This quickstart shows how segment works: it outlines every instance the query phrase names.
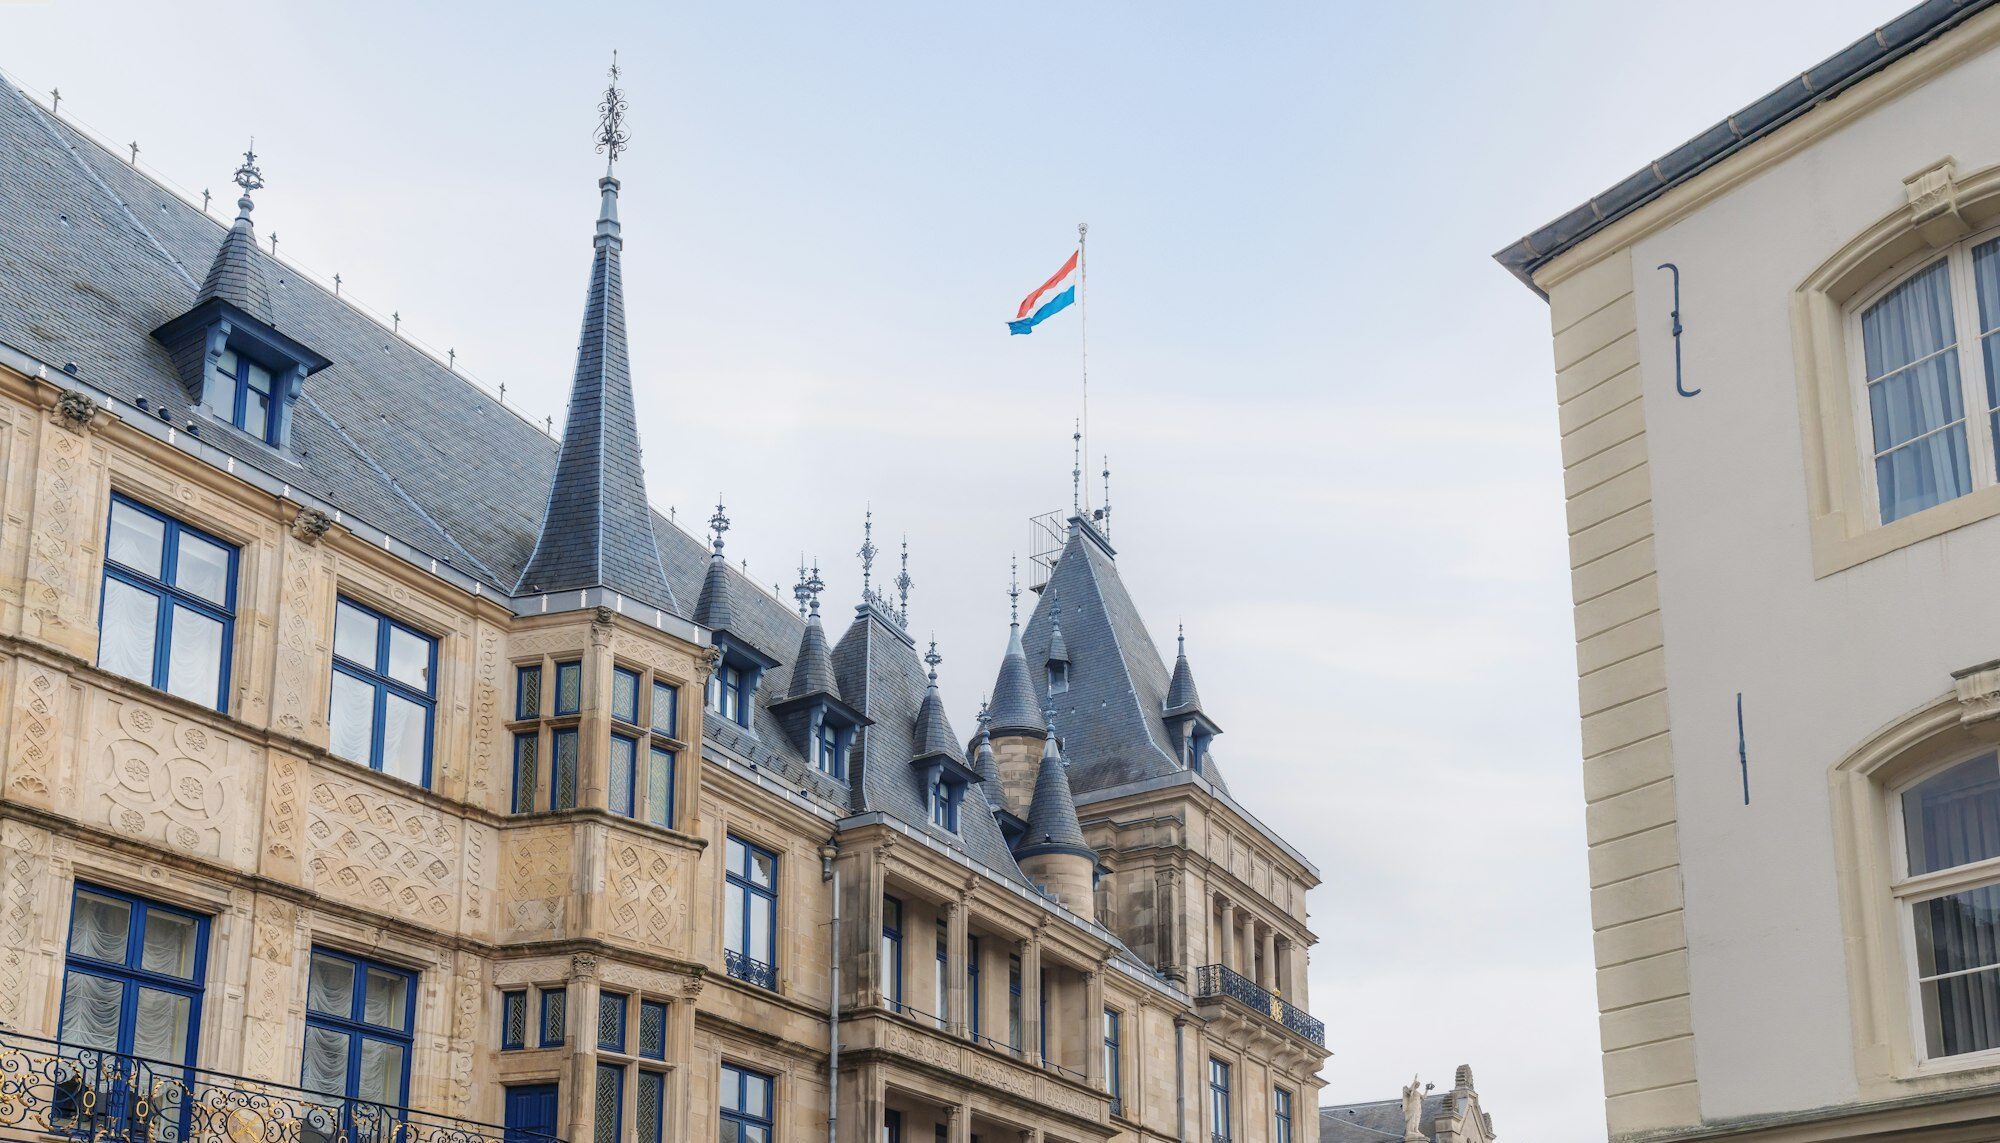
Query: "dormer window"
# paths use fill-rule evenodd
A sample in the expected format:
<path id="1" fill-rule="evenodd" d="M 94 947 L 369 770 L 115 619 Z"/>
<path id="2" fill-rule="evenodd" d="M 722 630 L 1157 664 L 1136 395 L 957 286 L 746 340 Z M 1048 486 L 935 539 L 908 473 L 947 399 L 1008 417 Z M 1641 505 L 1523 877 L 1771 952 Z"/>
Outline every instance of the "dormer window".
<path id="1" fill-rule="evenodd" d="M 1063 693 L 1069 689 L 1069 663 L 1058 661 L 1048 663 L 1047 672 L 1049 688 L 1052 693 Z"/>
<path id="2" fill-rule="evenodd" d="M 724 718 L 743 725 L 748 725 L 744 713 L 746 705 L 745 680 L 744 672 L 731 664 L 718 664 L 708 683 L 708 705 L 712 711 Z"/>
<path id="3" fill-rule="evenodd" d="M 274 378 L 269 370 L 232 350 L 225 349 L 215 358 L 205 385 L 202 400 L 203 407 L 214 416 L 267 443 L 277 443 L 278 417 L 274 415 Z"/>
<path id="4" fill-rule="evenodd" d="M 941 769 L 930 783 L 928 799 L 931 823 L 954 834 L 958 831 L 960 816 L 959 812 L 965 790 L 965 783 L 957 780 L 948 772 Z"/>
<path id="5" fill-rule="evenodd" d="M 823 717 L 814 738 L 814 762 L 817 769 L 833 778 L 844 780 L 846 776 L 846 751 L 853 729 Z"/>
<path id="6" fill-rule="evenodd" d="M 714 646 L 720 655 L 707 683 L 706 707 L 714 715 L 745 728 L 752 728 L 757 689 L 766 671 L 777 664 L 776 660 L 724 631 L 713 633 Z"/>

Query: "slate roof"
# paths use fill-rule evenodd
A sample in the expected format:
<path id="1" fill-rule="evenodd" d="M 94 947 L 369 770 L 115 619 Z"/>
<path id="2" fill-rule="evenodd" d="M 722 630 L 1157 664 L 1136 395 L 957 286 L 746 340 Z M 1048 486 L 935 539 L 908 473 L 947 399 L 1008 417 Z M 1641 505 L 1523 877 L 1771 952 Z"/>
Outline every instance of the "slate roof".
<path id="1" fill-rule="evenodd" d="M 1041 705 L 1036 701 L 1037 685 L 1028 668 L 1019 623 L 1010 626 L 1009 641 L 996 678 L 988 721 L 991 730 L 1003 735 L 1018 734 L 1041 736 L 1047 732 Z"/>
<path id="2" fill-rule="evenodd" d="M 1801 115 L 1940 36 L 1949 29 L 2000 0 L 1925 0 L 1640 169 L 1605 191 L 1496 253 L 1494 259 L 1537 294 L 1543 293 L 1532 278 L 1541 267 L 1595 233 Z"/>
<path id="3" fill-rule="evenodd" d="M 1324 1107 L 1319 1109 L 1319 1143 L 1385 1143 L 1389 1140 L 1403 1140 L 1405 1132 L 1401 1099 L 1386 1100 Z M 1426 1139 L 1436 1139 L 1436 1117 L 1443 1107 L 1449 1091 L 1440 1091 L 1425 1095 L 1419 1128 Z"/>
<path id="4" fill-rule="evenodd" d="M 1023 634 L 1029 686 L 1044 692 L 1055 597 L 1060 594 L 1065 644 L 1070 661 L 1068 690 L 1053 696 L 1056 722 L 1063 728 L 1063 751 L 1070 764 L 1068 781 L 1077 795 L 1183 771 L 1163 721 L 1170 682 L 1169 671 L 1118 573 L 1112 548 L 1089 522 L 1076 521 Z M 1202 775 L 1221 791 L 1228 792 L 1211 750 Z"/>
<path id="5" fill-rule="evenodd" d="M 1097 855 L 1088 846 L 1082 833 L 1068 776 L 1069 767 L 1062 755 L 1058 739 L 1053 736 L 1045 740 L 1024 832 L 1014 853 L 1019 858 L 1055 853 L 1071 853 L 1089 857 L 1094 862 Z"/>
<path id="6" fill-rule="evenodd" d="M 795 655 L 792 661 L 792 673 L 788 688 L 783 693 L 787 699 L 795 699 L 817 694 L 839 695 L 829 648 L 815 598 Z"/>
<path id="7" fill-rule="evenodd" d="M 721 541 L 717 539 L 697 600 L 694 620 L 713 630 L 726 630 L 731 627 L 734 619 L 727 562 L 724 558 Z"/>
<path id="8" fill-rule="evenodd" d="M 1164 709 L 1168 714 L 1200 710 L 1200 699 L 1192 674 L 1185 648 L 1185 635 L 1177 636 L 1177 656 L 1164 704 Z"/>
<path id="9" fill-rule="evenodd" d="M 661 563 L 645 486 L 626 335 L 620 260 L 622 246 L 616 214 L 617 180 L 608 176 L 600 180 L 601 208 L 564 435 L 537 542 L 517 590 L 529 594 L 602 586 L 659 607 L 677 610 Z"/>
<path id="10" fill-rule="evenodd" d="M 249 193 L 238 200 L 239 212 L 212 261 L 196 298 L 197 303 L 214 299 L 229 302 L 266 325 L 273 324 L 270 290 L 258 252 L 251 215 L 254 205 Z"/>

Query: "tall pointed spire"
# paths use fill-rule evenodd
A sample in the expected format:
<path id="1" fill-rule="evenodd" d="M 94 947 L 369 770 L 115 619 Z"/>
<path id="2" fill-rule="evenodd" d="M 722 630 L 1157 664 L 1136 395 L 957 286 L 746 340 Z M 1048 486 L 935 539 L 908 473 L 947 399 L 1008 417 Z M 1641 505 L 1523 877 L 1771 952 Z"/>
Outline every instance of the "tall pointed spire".
<path id="1" fill-rule="evenodd" d="M 1200 700 L 1186 652 L 1184 624 L 1180 629 L 1177 637 L 1178 647 L 1177 657 L 1164 703 L 1164 712 L 1169 715 L 1199 709 Z"/>
<path id="2" fill-rule="evenodd" d="M 232 179 L 242 190 L 237 203 L 238 213 L 213 260 L 196 299 L 197 304 L 214 298 L 229 302 L 261 322 L 273 324 L 273 315 L 269 286 L 259 258 L 251 213 L 255 207 L 251 194 L 265 185 L 254 148 L 254 138 Z"/>
<path id="3" fill-rule="evenodd" d="M 1052 606 L 1052 618 L 1050 642 L 1046 662 L 1052 664 L 1068 664 L 1070 660 L 1066 642 L 1062 634 L 1061 621 L 1061 601 L 1059 592 L 1052 592 L 1051 602 Z"/>
<path id="4" fill-rule="evenodd" d="M 657 606 L 673 608 L 674 600 L 662 566 L 645 487 L 627 343 L 620 263 L 622 240 L 617 214 L 618 180 L 609 173 L 628 140 L 623 127 L 625 104 L 615 61 L 600 109 L 597 146 L 608 155 L 607 174 L 599 180 L 600 211 L 593 240 L 594 253 L 565 430 L 540 533 L 516 591 L 525 594 L 603 587 Z"/>
<path id="5" fill-rule="evenodd" d="M 1054 730 L 1053 699 L 1050 695 L 1051 712 L 1049 732 L 1045 740 L 1021 846 L 1014 851 L 1019 859 L 1048 854 L 1068 854 L 1088 857 L 1094 862 L 1096 854 L 1085 842 L 1067 772 L 1069 766 L 1062 756 L 1059 740 Z"/>
<path id="6" fill-rule="evenodd" d="M 824 586 L 815 564 L 809 576 L 802 576 L 800 585 L 809 611 L 797 655 L 794 660 L 786 699 L 796 699 L 815 694 L 829 694 L 839 698 L 837 680 L 819 611 L 819 595 Z"/>
<path id="7" fill-rule="evenodd" d="M 1018 612 L 1019 590 L 1017 562 L 1013 567 L 1009 593 L 1012 615 L 1008 645 L 995 685 L 991 712 L 993 732 L 1002 736 L 1017 735 L 1044 737 L 1047 732 L 1040 706 L 1035 700 L 1034 691 L 1022 641 Z"/>
<path id="8" fill-rule="evenodd" d="M 979 732 L 974 765 L 988 798 L 989 804 L 997 808 L 1005 805 L 1001 792 L 1001 777 L 996 757 L 991 744 L 989 707 L 983 700 L 978 715 Z"/>
<path id="9" fill-rule="evenodd" d="M 960 747 L 948 722 L 937 681 L 937 668 L 942 659 L 938 653 L 935 638 L 924 657 L 928 670 L 928 685 L 918 713 L 913 734 L 915 748 L 914 759 L 922 759 L 942 756 L 956 759 L 962 758 Z"/>

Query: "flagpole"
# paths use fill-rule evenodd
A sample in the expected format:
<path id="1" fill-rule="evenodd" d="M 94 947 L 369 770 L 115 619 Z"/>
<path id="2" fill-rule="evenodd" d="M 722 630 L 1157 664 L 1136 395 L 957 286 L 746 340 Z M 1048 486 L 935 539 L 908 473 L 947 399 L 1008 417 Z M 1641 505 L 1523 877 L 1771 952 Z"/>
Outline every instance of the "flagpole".
<path id="1" fill-rule="evenodd" d="M 1087 260 L 1086 253 L 1087 223 L 1080 222 L 1077 227 L 1078 235 L 1078 270 L 1079 274 L 1078 291 L 1082 393 L 1081 427 L 1082 439 L 1082 455 L 1089 455 L 1088 438 L 1088 363 L 1087 340 Z M 1088 495 L 1086 482 L 1081 498 L 1087 504 Z"/>

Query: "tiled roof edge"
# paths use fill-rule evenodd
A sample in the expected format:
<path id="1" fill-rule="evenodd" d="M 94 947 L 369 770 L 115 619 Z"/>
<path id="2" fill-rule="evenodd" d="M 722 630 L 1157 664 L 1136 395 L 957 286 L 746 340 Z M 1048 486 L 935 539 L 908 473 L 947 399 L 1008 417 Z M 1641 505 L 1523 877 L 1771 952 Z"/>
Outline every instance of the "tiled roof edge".
<path id="1" fill-rule="evenodd" d="M 1586 202 L 1493 254 L 1494 260 L 1538 295 L 1547 297 L 1532 277 L 1541 267 L 1599 231 L 1859 81 L 1874 74 L 1999 0 L 1925 0 L 1706 130 Z"/>

